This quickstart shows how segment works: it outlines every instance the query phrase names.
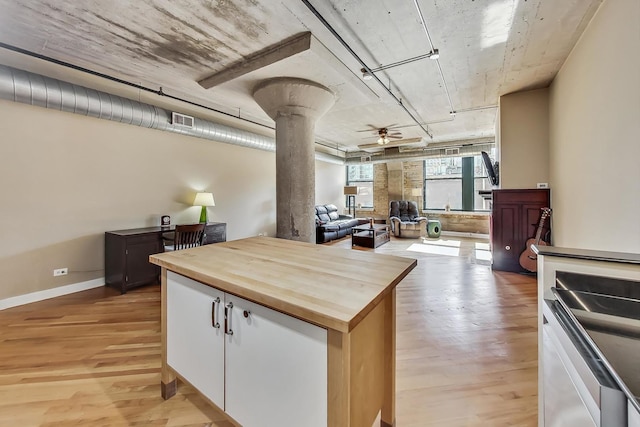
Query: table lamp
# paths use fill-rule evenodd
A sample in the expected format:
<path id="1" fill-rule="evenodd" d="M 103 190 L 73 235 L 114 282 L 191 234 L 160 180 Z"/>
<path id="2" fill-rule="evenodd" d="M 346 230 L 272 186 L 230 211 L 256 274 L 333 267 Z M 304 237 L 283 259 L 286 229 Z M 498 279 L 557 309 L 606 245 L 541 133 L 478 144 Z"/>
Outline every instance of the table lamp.
<path id="1" fill-rule="evenodd" d="M 195 206 L 201 206 L 201 213 L 199 223 L 207 223 L 208 219 L 207 214 L 207 206 L 215 206 L 214 199 L 212 193 L 204 192 L 200 192 L 196 194 L 193 204 Z"/>

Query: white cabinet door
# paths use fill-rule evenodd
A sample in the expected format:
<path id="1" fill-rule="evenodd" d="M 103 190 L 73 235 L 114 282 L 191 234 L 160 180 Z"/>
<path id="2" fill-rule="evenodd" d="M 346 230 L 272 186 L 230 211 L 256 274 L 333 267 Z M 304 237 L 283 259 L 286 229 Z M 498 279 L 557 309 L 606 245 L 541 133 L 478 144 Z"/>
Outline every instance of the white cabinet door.
<path id="1" fill-rule="evenodd" d="M 220 408 L 224 409 L 224 336 L 223 332 L 224 320 L 224 293 L 218 290 L 172 272 L 167 272 L 167 364 Z M 219 329 L 213 325 L 213 305 L 219 298 L 220 302 L 215 304 L 215 322 L 220 324 Z"/>
<path id="2" fill-rule="evenodd" d="M 233 335 L 226 335 L 226 412 L 244 427 L 327 427 L 327 330 L 231 295 L 227 295 L 227 305 L 234 304 L 230 310 L 230 323 L 226 326 L 233 331 Z M 249 317 L 243 316 L 246 310 Z"/>

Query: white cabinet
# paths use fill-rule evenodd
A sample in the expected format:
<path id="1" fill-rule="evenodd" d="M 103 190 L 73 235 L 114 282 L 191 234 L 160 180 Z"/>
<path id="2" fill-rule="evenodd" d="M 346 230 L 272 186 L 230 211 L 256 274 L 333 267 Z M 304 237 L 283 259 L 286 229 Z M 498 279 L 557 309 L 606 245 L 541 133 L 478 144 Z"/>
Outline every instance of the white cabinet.
<path id="1" fill-rule="evenodd" d="M 327 426 L 327 333 L 325 329 L 224 292 L 172 272 L 167 272 L 167 362 L 169 366 L 244 427 Z"/>
<path id="2" fill-rule="evenodd" d="M 214 288 L 206 286 L 186 277 L 170 272 L 167 277 L 167 362 L 171 367 L 215 404 L 224 410 L 224 356 L 223 307 L 224 293 Z M 220 327 L 215 327 L 212 323 L 213 314 Z M 214 304 L 216 312 L 212 312 Z"/>

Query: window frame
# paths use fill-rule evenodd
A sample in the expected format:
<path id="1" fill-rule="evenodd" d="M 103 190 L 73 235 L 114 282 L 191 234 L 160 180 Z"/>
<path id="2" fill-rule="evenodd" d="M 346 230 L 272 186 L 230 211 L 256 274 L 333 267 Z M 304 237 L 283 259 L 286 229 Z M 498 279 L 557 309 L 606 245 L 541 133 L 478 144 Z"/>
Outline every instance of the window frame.
<path id="1" fill-rule="evenodd" d="M 446 211 L 445 207 L 429 207 L 428 202 L 427 193 L 429 182 L 444 181 L 458 181 L 460 184 L 459 192 L 455 195 L 460 198 L 453 204 L 449 199 L 448 204 L 461 206 L 458 208 L 450 208 L 450 211 L 461 212 L 489 212 L 489 209 L 475 209 L 476 180 L 479 179 L 489 180 L 485 167 L 479 167 L 480 174 L 476 176 L 476 164 L 483 165 L 481 154 L 467 155 L 462 155 L 440 156 L 434 158 L 442 159 L 451 158 L 460 158 L 461 170 L 460 176 L 443 177 L 436 175 L 427 175 L 428 168 L 427 163 L 429 159 L 423 160 L 423 190 L 422 209 L 436 211 Z M 473 159 L 470 174 L 466 166 L 465 158 L 469 158 Z M 465 190 L 468 194 L 465 202 Z"/>
<path id="2" fill-rule="evenodd" d="M 358 183 L 370 183 L 371 190 L 372 194 L 371 199 L 371 205 L 366 205 L 361 203 L 359 208 L 372 209 L 374 208 L 374 204 L 373 189 L 375 174 L 374 166 L 371 162 L 371 164 L 362 164 L 346 165 L 345 170 L 345 180 L 346 186 L 350 186 L 354 185 L 358 187 L 363 187 Z M 358 167 L 360 168 L 364 166 L 371 166 L 371 179 L 349 179 L 349 167 Z M 345 196 L 345 206 L 348 205 L 348 196 Z M 356 205 L 360 202 L 356 199 Z"/>

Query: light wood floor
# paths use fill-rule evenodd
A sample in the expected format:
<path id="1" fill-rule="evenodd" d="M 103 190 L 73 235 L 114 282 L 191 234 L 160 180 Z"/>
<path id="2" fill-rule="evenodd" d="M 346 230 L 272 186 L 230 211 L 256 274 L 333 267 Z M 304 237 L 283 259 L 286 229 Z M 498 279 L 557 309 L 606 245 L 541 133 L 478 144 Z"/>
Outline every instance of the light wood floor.
<path id="1" fill-rule="evenodd" d="M 397 427 L 455 426 L 537 426 L 537 377 L 536 282 L 534 277 L 491 271 L 489 263 L 482 258 L 486 241 L 445 237 L 439 242 L 416 239 L 396 239 L 378 248 L 376 252 L 417 258 L 418 265 L 397 288 Z M 100 288 L 6 310 L 0 312 L 0 426 L 200 426 L 227 427 L 231 425 L 187 386 L 180 385 L 176 396 L 166 402 L 160 398 L 160 295 L 158 286 L 147 286 L 122 295 L 110 289 Z M 335 242 L 332 246 L 351 248 L 349 238 Z"/>

